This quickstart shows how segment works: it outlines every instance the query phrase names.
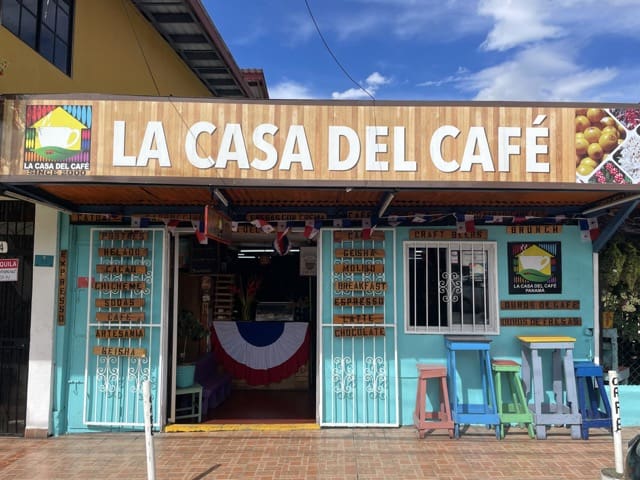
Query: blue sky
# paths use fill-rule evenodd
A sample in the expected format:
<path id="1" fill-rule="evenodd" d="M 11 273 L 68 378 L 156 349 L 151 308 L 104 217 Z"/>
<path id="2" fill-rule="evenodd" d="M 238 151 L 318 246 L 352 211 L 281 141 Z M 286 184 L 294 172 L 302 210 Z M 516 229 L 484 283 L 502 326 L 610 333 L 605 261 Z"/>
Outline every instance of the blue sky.
<path id="1" fill-rule="evenodd" d="M 640 102 L 640 0 L 306 0 L 329 49 L 324 46 L 304 0 L 202 0 L 240 68 L 263 68 L 271 98 L 308 99 L 365 99 L 388 100 L 444 101 L 448 100 L 617 102 L 636 103 Z M 345 73 L 331 55 L 337 58 Z"/>

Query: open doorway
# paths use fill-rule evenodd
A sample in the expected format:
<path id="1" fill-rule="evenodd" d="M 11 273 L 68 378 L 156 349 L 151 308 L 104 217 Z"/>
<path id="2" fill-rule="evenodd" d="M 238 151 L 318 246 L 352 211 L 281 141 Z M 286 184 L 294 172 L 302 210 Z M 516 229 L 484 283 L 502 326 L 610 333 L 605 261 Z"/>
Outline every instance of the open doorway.
<path id="1" fill-rule="evenodd" d="M 200 338 L 178 338 L 178 363 L 193 363 L 196 367 L 194 381 L 205 384 L 204 399 L 201 415 L 185 418 L 178 413 L 184 409 L 192 413 L 190 396 L 176 395 L 176 423 L 191 421 L 205 423 L 295 423 L 316 421 L 315 348 L 316 313 L 315 245 L 300 234 L 288 233 L 288 248 L 274 248 L 274 235 L 245 235 L 234 238 L 230 245 L 210 241 L 201 245 L 193 234 L 176 235 L 178 245 L 177 274 L 173 277 L 177 283 L 177 310 L 179 317 L 187 312 L 208 328 L 210 334 Z M 178 389 L 178 393 L 189 389 Z"/>

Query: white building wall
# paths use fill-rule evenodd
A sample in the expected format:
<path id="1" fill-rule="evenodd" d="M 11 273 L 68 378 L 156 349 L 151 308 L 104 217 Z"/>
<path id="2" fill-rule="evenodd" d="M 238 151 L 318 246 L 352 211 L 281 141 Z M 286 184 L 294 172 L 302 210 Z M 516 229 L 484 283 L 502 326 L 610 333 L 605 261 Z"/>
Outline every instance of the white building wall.
<path id="1" fill-rule="evenodd" d="M 57 306 L 56 282 L 58 267 L 58 211 L 41 205 L 36 205 L 34 241 L 34 265 L 36 255 L 54 256 L 53 266 L 34 266 L 33 273 L 30 346 L 29 357 L 25 437 L 46 437 L 51 431 L 51 413 L 53 382 L 54 350 L 54 340 Z"/>

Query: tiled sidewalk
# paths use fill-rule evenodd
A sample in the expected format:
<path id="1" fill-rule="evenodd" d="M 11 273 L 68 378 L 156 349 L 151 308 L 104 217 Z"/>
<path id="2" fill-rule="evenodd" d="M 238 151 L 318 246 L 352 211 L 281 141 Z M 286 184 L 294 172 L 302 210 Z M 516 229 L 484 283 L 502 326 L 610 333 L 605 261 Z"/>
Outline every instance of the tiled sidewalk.
<path id="1" fill-rule="evenodd" d="M 325 479 L 337 480 L 354 479 L 514 480 L 533 479 L 600 479 L 602 468 L 614 468 L 613 438 L 604 430 L 591 430 L 590 440 L 571 440 L 569 429 L 551 429 L 546 440 L 532 440 L 521 430 L 510 431 L 504 440 L 497 441 L 493 432 L 480 428 L 472 428 L 456 440 L 438 433 L 419 440 L 413 427 L 403 427 L 396 429 L 346 429 L 237 431 L 221 431 L 209 433 L 164 433 L 153 436 L 156 456 L 156 478 L 193 480 L 212 479 L 272 479 L 276 480 Z M 80 434 L 42 440 L 28 440 L 20 438 L 0 438 L 0 479 L 64 479 L 68 480 L 147 479 L 145 441 L 143 433 L 115 433 L 111 434 Z M 625 456 L 627 441 L 639 433 L 640 429 L 623 429 L 623 441 Z"/>

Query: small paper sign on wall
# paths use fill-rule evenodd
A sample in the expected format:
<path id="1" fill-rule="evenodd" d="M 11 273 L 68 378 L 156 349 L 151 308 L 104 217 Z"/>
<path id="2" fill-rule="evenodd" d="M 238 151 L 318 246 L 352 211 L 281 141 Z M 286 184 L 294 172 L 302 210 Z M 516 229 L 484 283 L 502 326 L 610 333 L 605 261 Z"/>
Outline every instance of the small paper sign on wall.
<path id="1" fill-rule="evenodd" d="M 17 281 L 18 275 L 19 259 L 0 259 L 0 282 L 6 282 Z"/>
<path id="2" fill-rule="evenodd" d="M 300 268 L 299 272 L 301 276 L 316 276 L 317 272 L 317 249 L 314 245 L 314 247 L 300 247 L 300 254 L 299 256 Z"/>

